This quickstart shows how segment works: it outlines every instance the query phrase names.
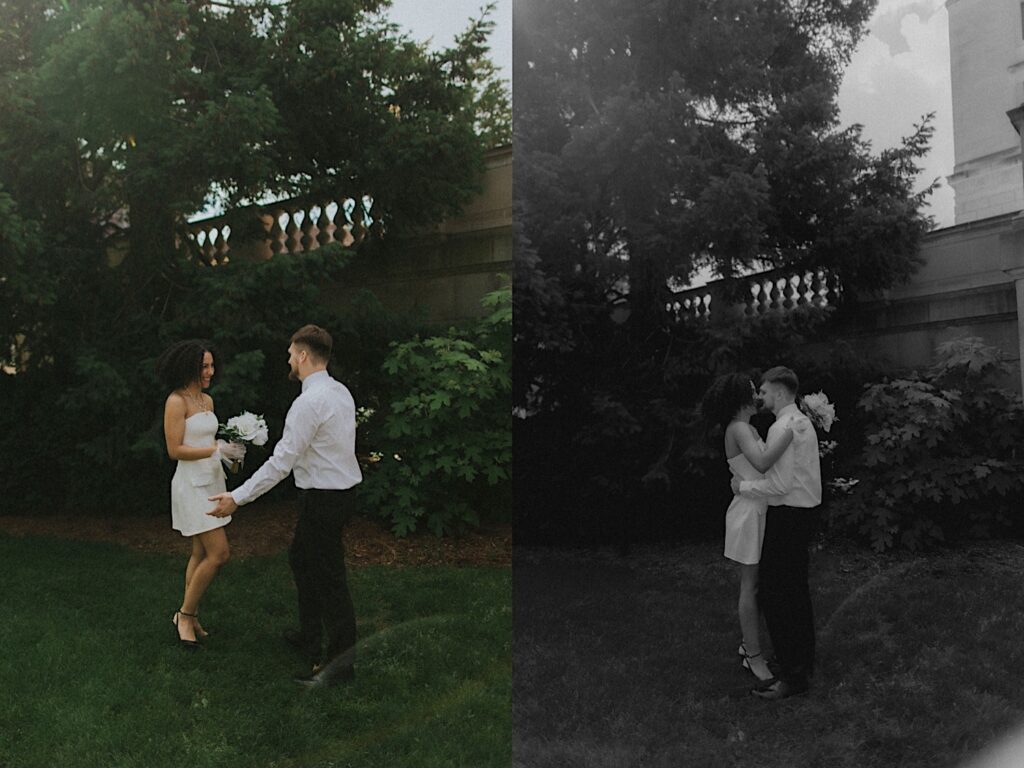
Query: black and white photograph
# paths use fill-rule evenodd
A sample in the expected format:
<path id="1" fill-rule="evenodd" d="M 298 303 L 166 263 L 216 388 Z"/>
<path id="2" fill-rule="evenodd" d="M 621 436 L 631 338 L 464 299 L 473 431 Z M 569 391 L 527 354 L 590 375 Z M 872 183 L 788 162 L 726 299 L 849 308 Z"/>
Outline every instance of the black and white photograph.
<path id="1" fill-rule="evenodd" d="M 1024 764 L 1024 697 L 1018 684 L 1024 484 L 1020 305 L 1024 304 L 1024 175 L 1021 164 L 1024 82 L 1022 5 L 1004 0 L 749 0 L 713 1 L 516 0 L 514 11 L 514 529 L 513 764 L 516 768 L 653 766 L 979 766 Z"/>

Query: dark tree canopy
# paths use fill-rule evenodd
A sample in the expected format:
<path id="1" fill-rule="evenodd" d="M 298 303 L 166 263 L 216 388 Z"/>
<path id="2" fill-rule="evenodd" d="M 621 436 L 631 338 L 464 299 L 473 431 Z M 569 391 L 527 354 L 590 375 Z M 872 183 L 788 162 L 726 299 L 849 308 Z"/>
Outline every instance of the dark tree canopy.
<path id="1" fill-rule="evenodd" d="M 4 319 L 3 342 L 32 336 L 35 319 L 24 301 L 68 278 L 61 270 L 77 257 L 100 267 L 104 242 L 113 232 L 126 231 L 130 248 L 123 264 L 108 277 L 120 282 L 124 304 L 142 312 L 163 311 L 181 252 L 184 219 L 220 199 L 229 212 L 270 195 L 318 201 L 370 197 L 375 222 L 393 236 L 456 211 L 476 192 L 486 142 L 508 127 L 507 102 L 487 57 L 491 5 L 445 51 L 433 52 L 407 36 L 386 18 L 387 0 L 0 0 L 0 245 L 0 301 L 19 308 Z"/>
<path id="2" fill-rule="evenodd" d="M 520 417 L 514 425 L 518 476 L 535 478 L 517 497 L 517 537 L 619 538 L 644 528 L 643 515 L 662 515 L 661 531 L 707 519 L 717 532 L 729 482 L 719 477 L 721 444 L 712 442 L 694 407 L 717 374 L 787 362 L 838 398 L 859 387 L 859 361 L 846 360 L 843 344 L 824 345 L 832 360 L 814 360 L 809 342 L 823 339 L 844 316 L 814 307 L 735 321 L 727 311 L 720 321 L 679 319 L 667 310 L 677 293 L 699 275 L 726 278 L 715 300 L 725 302 L 744 287 L 738 278 L 754 270 L 826 268 L 838 274 L 845 303 L 907 279 L 918 266 L 918 242 L 931 223 L 920 211 L 927 192 L 914 194 L 915 177 L 931 131 L 927 117 L 897 149 L 874 153 L 857 126 L 841 127 L 835 100 L 841 76 L 875 4 L 870 0 L 517 0 L 514 11 L 514 149 L 516 161 L 516 221 L 514 396 Z"/>
<path id="3" fill-rule="evenodd" d="M 154 369 L 160 351 L 185 338 L 212 339 L 220 353 L 212 393 L 223 418 L 244 409 L 262 412 L 278 429 L 294 394 L 284 361 L 289 335 L 308 322 L 329 328 L 343 354 L 334 361 L 359 401 L 386 409 L 401 382 L 380 372 L 390 343 L 433 331 L 423 320 L 386 310 L 369 294 L 341 306 L 324 300 L 323 288 L 343 281 L 348 263 L 372 269 L 389 258 L 388 248 L 405 234 L 457 211 L 477 192 L 487 143 L 509 139 L 509 101 L 487 58 L 491 5 L 445 50 L 433 52 L 387 21 L 387 0 L 0 0 L 0 402 L 0 490 L 16 507 L 43 513 L 93 503 L 109 511 L 160 513 L 168 479 L 161 416 L 167 390 Z M 372 236 L 263 260 L 231 259 L 211 268 L 197 258 L 186 220 L 216 200 L 224 206 L 232 240 L 245 244 L 248 230 L 265 233 L 250 202 L 289 198 L 302 209 L 371 197 Z M 38 436 L 60 435 L 57 449 Z"/>
<path id="4" fill-rule="evenodd" d="M 671 285 L 684 286 L 700 268 L 728 278 L 757 266 L 828 266 L 838 270 L 850 294 L 880 289 L 906 279 L 917 266 L 917 241 L 931 223 L 919 210 L 927 192 L 913 194 L 916 160 L 924 154 L 931 131 L 927 117 L 900 148 L 874 155 L 857 127 L 838 126 L 836 96 L 841 76 L 876 0 L 639 0 L 525 0 L 516 5 L 514 50 L 517 192 L 523 206 L 523 231 L 539 257 L 538 268 L 567 287 L 584 283 L 596 287 L 598 297 L 627 284 L 634 316 L 642 321 L 668 302 Z"/>

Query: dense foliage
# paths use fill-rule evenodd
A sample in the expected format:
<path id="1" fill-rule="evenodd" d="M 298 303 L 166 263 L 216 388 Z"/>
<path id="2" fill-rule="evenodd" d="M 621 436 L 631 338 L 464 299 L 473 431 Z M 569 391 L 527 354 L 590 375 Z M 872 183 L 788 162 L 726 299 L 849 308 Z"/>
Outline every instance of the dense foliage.
<path id="1" fill-rule="evenodd" d="M 381 369 L 391 343 L 438 332 L 421 318 L 387 313 L 369 294 L 343 310 L 330 309 L 321 292 L 344 281 L 344 269 L 355 261 L 363 274 L 388 258 L 390 248 L 422 225 L 458 211 L 478 189 L 485 143 L 508 140 L 508 96 L 486 56 L 492 5 L 448 49 L 433 53 L 388 22 L 384 0 L 288 0 L 284 2 L 168 2 L 31 0 L 0 5 L 0 316 L 0 485 L 4 510 L 150 513 L 165 508 L 171 465 L 162 444 L 161 415 L 165 394 L 152 371 L 155 358 L 170 342 L 192 337 L 213 339 L 221 353 L 212 394 L 223 419 L 247 409 L 265 413 L 274 441 L 298 387 L 286 379 L 287 339 L 308 321 L 327 327 L 335 337 L 334 374 L 351 387 L 358 403 L 400 401 L 411 383 Z M 254 201 L 291 195 L 299 204 L 347 197 L 364 202 L 373 233 L 355 248 L 330 247 L 253 264 L 241 257 L 211 269 L 198 263 L 186 219 L 217 199 L 223 206 L 236 243 L 257 233 Z M 246 472 L 258 466 L 264 453 L 254 448 Z"/>
<path id="2" fill-rule="evenodd" d="M 840 271 L 848 293 L 883 288 L 909 276 L 917 264 L 916 244 L 931 222 L 918 210 L 928 190 L 913 194 L 914 176 L 931 130 L 926 119 L 898 148 L 874 155 L 856 127 L 840 128 L 835 98 L 842 74 L 874 5 L 874 0 L 731 0 L 727 2 L 614 2 L 559 0 L 521 3 L 517 8 L 515 63 L 517 153 L 525 235 L 539 257 L 543 273 L 561 280 L 567 293 L 578 288 L 606 302 L 625 290 L 629 296 L 635 322 L 647 322 L 701 269 L 729 278 L 753 267 L 803 267 L 825 265 Z"/>
<path id="3" fill-rule="evenodd" d="M 0 263 L 1 349 L 18 348 L 12 362 L 30 366 L 66 356 L 61 337 L 44 308 L 67 301 L 74 269 L 97 269 L 117 235 L 127 238 L 126 258 L 102 279 L 117 283 L 119 298 L 114 304 L 119 321 L 165 317 L 187 265 L 186 218 L 218 199 L 227 208 L 233 234 L 250 232 L 255 218 L 246 204 L 269 197 L 296 197 L 311 203 L 348 196 L 369 206 L 375 229 L 394 236 L 458 210 L 476 190 L 485 146 L 475 131 L 498 131 L 507 106 L 486 55 L 492 24 L 485 11 L 448 49 L 435 53 L 408 38 L 386 19 L 384 0 L 209 3 L 196 0 L 165 2 L 31 0 L 0 4 L 0 29 L 4 30 L 0 70 L 0 243 L 14 245 Z"/>
<path id="4" fill-rule="evenodd" d="M 577 510 L 578 536 L 597 535 L 604 525 L 596 510 L 614 501 L 623 512 L 611 525 L 634 529 L 632 518 L 677 502 L 663 490 L 666 465 L 697 446 L 684 429 L 688 414 L 715 373 L 788 362 L 799 371 L 823 370 L 799 345 L 827 338 L 827 312 L 815 310 L 753 320 L 726 312 L 709 322 L 676 318 L 666 310 L 680 289 L 699 277 L 729 280 L 717 301 L 727 304 L 743 290 L 740 276 L 754 269 L 826 267 L 838 274 L 844 288 L 832 316 L 864 295 L 907 279 L 918 264 L 917 245 L 931 223 L 919 210 L 928 192 L 914 193 L 914 180 L 932 130 L 926 117 L 896 149 L 874 154 L 858 128 L 838 125 L 836 99 L 840 77 L 875 3 L 871 0 L 731 0 L 716 2 L 528 0 L 517 4 L 515 24 L 515 136 L 518 240 L 514 288 L 515 310 L 514 401 L 524 418 L 515 421 L 516 460 L 542 479 L 542 489 L 516 506 L 530 522 L 518 529 L 523 536 Z M 691 496 L 708 499 L 708 487 L 697 483 Z M 685 486 L 689 474 L 668 475 Z"/>
<path id="5" fill-rule="evenodd" d="M 492 312 L 475 327 L 464 330 L 450 328 L 444 334 L 393 343 L 382 370 L 402 384 L 392 388 L 392 397 L 379 430 L 370 430 L 364 446 L 375 447 L 380 460 L 369 467 L 361 495 L 391 521 L 394 531 L 401 536 L 423 524 L 438 535 L 480 523 L 480 511 L 508 508 L 512 446 L 509 400 L 510 391 L 511 291 L 507 289 L 490 294 L 484 303 Z"/>
<path id="6" fill-rule="evenodd" d="M 854 410 L 864 384 L 877 379 L 878 369 L 847 345 L 829 338 L 829 313 L 811 308 L 772 313 L 741 323 L 684 323 L 649 339 L 631 337 L 629 328 L 610 321 L 589 331 L 588 343 L 607 350 L 607 356 L 577 357 L 578 376 L 557 390 L 557 407 L 529 412 L 521 408 L 514 424 L 515 476 L 531 478 L 517 488 L 515 499 L 518 540 L 627 541 L 639 539 L 703 538 L 721 535 L 722 517 L 731 497 L 721 430 L 705 422 L 699 411 L 699 401 L 715 376 L 734 369 L 755 373 L 781 363 L 798 371 L 803 392 L 824 391 L 835 404 L 840 419 L 826 438 L 837 443 L 836 461 L 856 449 L 860 426 Z M 755 424 L 766 431 L 771 418 Z"/>
<path id="7" fill-rule="evenodd" d="M 169 342 L 194 336 L 212 338 L 220 351 L 212 393 L 220 420 L 250 409 L 266 415 L 271 441 L 264 449 L 250 447 L 244 470 L 228 484 L 240 483 L 262 463 L 281 433 L 286 413 L 300 386 L 287 378 L 287 345 L 292 331 L 310 321 L 330 329 L 336 345 L 330 372 L 350 388 L 358 404 L 377 412 L 358 432 L 359 453 L 379 452 L 385 459 L 364 469 L 363 510 L 389 520 L 399 535 L 423 525 L 440 534 L 473 524 L 507 506 L 510 455 L 509 396 L 510 290 L 490 296 L 491 316 L 464 330 L 435 328 L 416 316 L 388 315 L 369 292 L 341 312 L 329 310 L 319 298 L 320 285 L 344 273 L 345 259 L 336 247 L 250 265 L 232 264 L 213 270 L 192 270 L 188 304 L 207 308 L 202 314 L 187 312 L 144 332 L 84 344 L 67 369 L 46 369 L 0 378 L 0 453 L 6 457 L 0 476 L 5 511 L 149 514 L 166 511 L 172 463 L 165 454 L 162 426 L 164 392 L 152 368 L 158 354 Z M 286 497 L 292 484 L 286 482 L 270 493 Z"/>
<path id="8" fill-rule="evenodd" d="M 848 496 L 835 500 L 829 514 L 834 525 L 868 540 L 877 551 L 898 548 L 918 549 L 967 537 L 1023 530 L 1018 501 L 1024 493 L 1024 456 L 1017 455 L 1024 438 L 1024 406 L 1019 395 L 999 386 L 1012 371 L 997 349 L 982 344 L 980 339 L 969 337 L 940 344 L 935 365 L 925 372 L 867 386 L 858 404 L 864 426 L 863 451 L 847 463 L 848 474 L 858 481 Z"/>

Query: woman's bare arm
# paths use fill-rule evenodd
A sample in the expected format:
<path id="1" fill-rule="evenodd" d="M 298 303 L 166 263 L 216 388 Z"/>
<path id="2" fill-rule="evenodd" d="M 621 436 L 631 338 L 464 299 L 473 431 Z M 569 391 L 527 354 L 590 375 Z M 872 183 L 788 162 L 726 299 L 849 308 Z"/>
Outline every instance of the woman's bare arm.
<path id="1" fill-rule="evenodd" d="M 735 438 L 742 453 L 756 470 L 762 473 L 766 472 L 779 458 L 790 444 L 793 438 L 793 432 L 788 428 L 782 431 L 781 435 L 762 450 L 755 436 L 753 428 L 745 429 L 740 428 L 735 431 Z"/>

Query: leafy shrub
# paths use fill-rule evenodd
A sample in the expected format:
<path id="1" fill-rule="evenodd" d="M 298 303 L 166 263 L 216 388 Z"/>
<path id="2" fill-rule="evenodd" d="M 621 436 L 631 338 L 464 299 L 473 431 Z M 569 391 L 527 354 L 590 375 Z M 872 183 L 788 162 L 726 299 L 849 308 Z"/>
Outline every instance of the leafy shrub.
<path id="1" fill-rule="evenodd" d="M 925 373 L 867 386 L 858 404 L 864 424 L 864 444 L 857 464 L 846 469 L 860 481 L 830 506 L 828 518 L 835 527 L 866 538 L 877 552 L 897 547 L 918 549 L 960 538 L 991 535 L 1017 522 L 1012 513 L 1024 489 L 1024 462 L 1015 453 L 1024 438 L 1024 407 L 1019 396 L 998 385 L 1012 371 L 998 351 L 972 336 L 944 343 L 938 347 L 936 364 Z"/>
<path id="2" fill-rule="evenodd" d="M 351 389 L 358 405 L 389 403 L 408 396 L 409 380 L 382 369 L 392 341 L 436 334 L 436 327 L 417 317 L 386 312 L 371 294 L 363 294 L 338 311 L 323 303 L 322 286 L 341 280 L 350 255 L 333 246 L 312 252 L 255 263 L 240 260 L 211 270 L 184 263 L 176 271 L 174 295 L 145 313 L 124 300 L 113 269 L 97 271 L 89 254 L 64 262 L 68 274 L 61 278 L 62 299 L 48 310 L 45 341 L 33 347 L 32 365 L 14 375 L 0 373 L 0 456 L 0 507 L 5 513 L 164 514 L 169 507 L 169 483 L 175 464 L 166 457 L 162 427 L 164 391 L 153 370 L 156 357 L 172 341 L 190 337 L 211 338 L 220 352 L 212 394 L 222 421 L 246 409 L 264 414 L 271 431 L 270 442 L 264 449 L 252 449 L 241 473 L 228 479 L 234 485 L 256 470 L 281 434 L 285 414 L 300 388 L 287 378 L 287 341 L 294 330 L 309 321 L 329 328 L 336 344 L 330 371 Z M 284 481 L 270 493 L 282 499 L 292 494 L 292 484 Z"/>
<path id="3" fill-rule="evenodd" d="M 367 428 L 365 443 L 360 436 L 361 450 L 373 449 L 380 461 L 368 467 L 359 494 L 382 516 L 390 519 L 394 533 L 403 536 L 422 524 L 438 535 L 478 524 L 481 510 L 503 505 L 509 487 L 512 446 L 510 393 L 511 289 L 490 293 L 483 301 L 493 312 L 470 331 L 451 328 L 445 334 L 393 343 L 382 369 L 401 384 L 387 404 L 381 428 Z"/>
<path id="4" fill-rule="evenodd" d="M 790 311 L 774 311 L 752 317 L 729 317 L 710 322 L 685 320 L 667 325 L 657 333 L 639 333 L 627 322 L 621 325 L 607 316 L 589 319 L 575 346 L 568 346 L 559 338 L 539 337 L 533 350 L 521 336 L 517 304 L 516 351 L 516 403 L 522 416 L 513 422 L 517 476 L 530 478 L 516 488 L 516 537 L 519 542 L 621 543 L 630 541 L 721 537 L 723 514 L 732 498 L 720 431 L 710 430 L 700 419 L 697 405 L 715 375 L 785 364 L 799 373 L 802 391 L 826 391 L 841 417 L 827 437 L 837 442 L 836 458 L 853 445 L 857 426 L 854 411 L 863 383 L 877 378 L 877 368 L 857 355 L 849 345 L 833 338 L 831 311 L 807 306 Z"/>

